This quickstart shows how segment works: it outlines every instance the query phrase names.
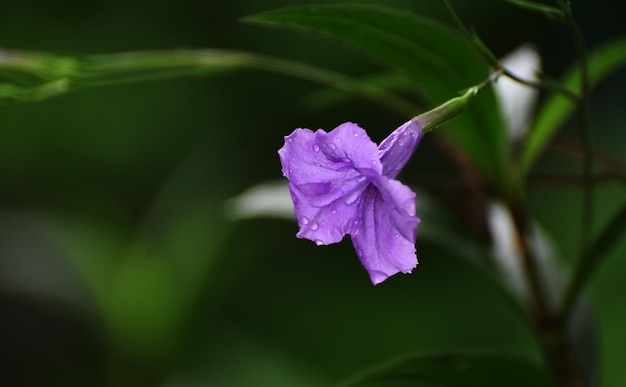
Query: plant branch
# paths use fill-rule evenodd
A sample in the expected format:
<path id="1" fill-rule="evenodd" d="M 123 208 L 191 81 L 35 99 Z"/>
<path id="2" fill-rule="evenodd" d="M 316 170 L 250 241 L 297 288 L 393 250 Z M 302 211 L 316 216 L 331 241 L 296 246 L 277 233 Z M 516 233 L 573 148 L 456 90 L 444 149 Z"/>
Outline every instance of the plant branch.
<path id="1" fill-rule="evenodd" d="M 558 83 L 550 81 L 538 81 L 530 80 L 520 77 L 502 65 L 500 61 L 489 49 L 476 33 L 470 32 L 464 24 L 454 9 L 447 0 L 440 0 L 450 15 L 452 19 L 463 35 L 475 51 L 492 67 L 492 71 L 503 75 L 519 83 L 533 88 L 550 90 L 561 94 L 576 103 L 579 101 L 580 97 L 575 93 Z"/>
<path id="2" fill-rule="evenodd" d="M 605 154 L 598 152 L 593 152 L 593 161 L 597 164 L 605 168 L 626 182 L 626 164 Z M 552 143 L 552 147 L 559 152 L 568 156 L 579 159 L 583 159 L 584 155 L 584 150 L 580 145 L 563 139 L 558 139 Z"/>
<path id="3" fill-rule="evenodd" d="M 530 185 L 534 185 L 565 188 L 578 187 L 584 183 L 584 176 L 580 175 L 570 175 L 548 174 L 543 174 L 539 175 L 531 175 L 527 178 Z M 596 174 L 592 176 L 593 183 L 604 183 L 613 181 L 622 177 L 617 174 L 612 172 L 605 172 L 607 173 Z"/>
<path id="4" fill-rule="evenodd" d="M 563 12 L 566 18 L 566 23 L 578 52 L 580 72 L 580 99 L 577 111 L 577 120 L 580 131 L 581 142 L 583 146 L 583 175 L 585 182 L 583 186 L 583 200 L 580 242 L 580 250 L 581 258 L 588 245 L 593 223 L 593 199 L 594 183 L 592 178 L 593 170 L 593 140 L 590 115 L 590 86 L 588 56 L 587 49 L 581 32 L 574 20 L 572 16 L 571 7 L 563 0 L 555 0 Z"/>
<path id="5" fill-rule="evenodd" d="M 81 88 L 186 76 L 195 76 L 236 69 L 257 69 L 295 77 L 328 86 L 363 97 L 406 116 L 413 116 L 418 108 L 411 102 L 378 86 L 364 83 L 345 75 L 323 68 L 287 59 L 233 50 L 206 49 L 180 50 L 137 51 L 76 57 L 57 56 L 53 54 L 37 52 L 0 50 L 0 69 L 25 76 L 36 81 L 31 84 L 0 84 L 0 100 L 27 102 L 41 100 Z"/>

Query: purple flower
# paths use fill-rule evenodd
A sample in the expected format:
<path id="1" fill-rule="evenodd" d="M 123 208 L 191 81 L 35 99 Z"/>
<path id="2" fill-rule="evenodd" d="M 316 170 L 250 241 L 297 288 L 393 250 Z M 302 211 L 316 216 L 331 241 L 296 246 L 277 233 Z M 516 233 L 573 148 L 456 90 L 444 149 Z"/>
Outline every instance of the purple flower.
<path id="1" fill-rule="evenodd" d="M 289 185 L 300 230 L 296 237 L 310 239 L 320 246 L 341 241 L 346 234 L 350 235 L 355 248 L 374 285 L 399 272 L 410 273 L 417 264 L 415 245 L 416 228 L 420 221 L 415 215 L 415 193 L 394 178 L 404 166 L 419 143 L 422 133 L 422 126 L 416 118 L 404 124 L 393 132 L 378 146 L 370 139 L 364 129 L 353 123 L 344 123 L 328 133 L 321 129 L 314 132 L 308 129 L 297 129 L 285 139 L 285 144 L 278 152 L 281 160 L 283 173 L 290 181 Z"/>

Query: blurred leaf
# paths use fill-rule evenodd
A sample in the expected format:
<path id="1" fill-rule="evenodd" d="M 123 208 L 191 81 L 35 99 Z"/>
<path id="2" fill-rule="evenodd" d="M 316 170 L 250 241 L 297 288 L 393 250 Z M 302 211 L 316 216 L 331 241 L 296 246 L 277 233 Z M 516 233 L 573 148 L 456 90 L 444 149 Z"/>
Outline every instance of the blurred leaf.
<path id="1" fill-rule="evenodd" d="M 200 298 L 214 290 L 216 276 L 211 275 L 220 258 L 219 250 L 230 235 L 231 228 L 223 215 L 221 193 L 212 185 L 204 185 L 208 175 L 219 173 L 207 166 L 212 164 L 208 159 L 215 155 L 195 152 L 167 179 L 151 206 L 144 223 L 136 231 L 138 235 L 133 235 L 127 230 L 123 234 L 116 228 L 108 228 L 75 220 L 68 222 L 64 228 L 59 228 L 61 240 L 67 247 L 71 262 L 96 298 L 96 308 L 100 313 L 115 345 L 125 352 L 150 363 L 162 364 L 180 349 Z"/>
<path id="2" fill-rule="evenodd" d="M 419 94 L 433 107 L 443 103 L 469 87 L 484 81 L 489 74 L 488 67 L 474 50 L 458 35 L 449 29 L 431 20 L 409 13 L 379 6 L 333 5 L 289 8 L 247 17 L 246 21 L 262 24 L 284 26 L 321 33 L 352 44 L 406 74 Z M 492 89 L 482 91 L 466 112 L 457 118 L 445 132 L 463 147 L 490 182 L 497 184 L 507 184 L 507 146 L 505 135 Z"/>
<path id="3" fill-rule="evenodd" d="M 563 13 L 560 9 L 537 2 L 524 0 L 503 0 L 506 2 L 521 8 L 531 11 L 540 13 L 552 18 L 563 21 L 565 19 Z"/>
<path id="4" fill-rule="evenodd" d="M 524 145 L 521 156 L 521 166 L 524 171 L 529 171 L 532 165 L 551 139 L 568 118 L 575 107 L 574 103 L 561 94 L 553 93 L 540 108 L 536 121 L 529 133 Z M 611 43 L 595 51 L 589 58 L 589 73 L 591 86 L 596 85 L 626 64 L 626 38 Z M 577 93 L 580 91 L 580 73 L 578 68 L 573 68 L 565 75 L 563 85 Z"/>
<path id="5" fill-rule="evenodd" d="M 359 83 L 365 88 L 370 88 L 374 90 L 383 90 L 388 92 L 405 94 L 409 95 L 414 94 L 414 90 L 411 85 L 410 82 L 404 74 L 396 72 L 371 75 L 354 81 Z M 356 96 L 354 93 L 350 93 L 336 88 L 323 88 L 310 93 L 303 98 L 306 105 L 313 109 L 321 109 L 326 107 L 340 104 L 347 101 Z"/>
<path id="6" fill-rule="evenodd" d="M 564 303 L 564 312 L 566 315 L 570 313 L 574 307 L 583 289 L 587 284 L 599 266 L 605 262 L 613 248 L 620 243 L 624 241 L 624 237 L 626 233 L 626 205 L 623 205 L 617 212 L 587 250 L 580 258 L 577 265 L 576 270 L 567 290 Z"/>
<path id="7" fill-rule="evenodd" d="M 412 357 L 391 363 L 369 372 L 341 386 L 344 387 L 410 387 L 502 387 L 554 386 L 554 384 L 542 370 L 537 365 L 522 357 L 504 353 L 469 353 L 467 354 L 456 354 Z"/>
<path id="8" fill-rule="evenodd" d="M 119 343 L 123 343 L 125 348 L 143 356 L 160 358 L 171 354 L 180 339 L 181 325 L 185 317 L 182 311 L 183 303 L 180 283 L 181 279 L 177 278 L 157 252 L 147 244 L 138 243 L 122 260 L 113 278 L 105 306 L 107 322 Z"/>
<path id="9" fill-rule="evenodd" d="M 487 246 L 472 236 L 466 226 L 459 221 L 458 217 L 454 214 L 439 200 L 433 195 L 425 191 L 413 189 L 416 191 L 416 213 L 421 220 L 417 234 L 418 240 L 427 241 L 441 247 L 448 252 L 455 256 L 466 260 L 483 269 L 489 268 L 489 259 L 490 253 Z"/>
<path id="10" fill-rule="evenodd" d="M 411 103 L 376 86 L 358 83 L 349 77 L 335 72 L 300 62 L 234 50 L 205 49 L 189 50 L 169 50 L 139 51 L 93 55 L 79 58 L 57 56 L 52 54 L 26 51 L 0 51 L 0 76 L 14 83 L 0 83 L 0 101 L 26 102 L 39 101 L 80 88 L 177 77 L 209 74 L 227 70 L 251 68 L 279 73 L 315 82 L 372 99 L 384 106 L 406 113 L 415 110 Z M 19 80 L 23 73 L 40 82 L 25 82 Z"/>

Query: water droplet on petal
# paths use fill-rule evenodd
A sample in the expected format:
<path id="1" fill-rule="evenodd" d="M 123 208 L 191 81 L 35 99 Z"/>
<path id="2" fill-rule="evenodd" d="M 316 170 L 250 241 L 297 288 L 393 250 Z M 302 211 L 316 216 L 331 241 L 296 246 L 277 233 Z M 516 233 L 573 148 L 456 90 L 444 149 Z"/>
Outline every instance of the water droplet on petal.
<path id="1" fill-rule="evenodd" d="M 316 240 L 314 241 L 317 246 L 325 245 L 324 244 L 324 242 L 318 239 L 319 240 Z"/>
<path id="2" fill-rule="evenodd" d="M 319 152 L 320 151 L 320 147 L 316 144 L 313 144 L 313 149 L 315 152 Z"/>
<path id="3" fill-rule="evenodd" d="M 336 146 L 333 144 L 329 144 L 329 145 L 328 147 L 332 150 L 336 150 Z"/>
<path id="4" fill-rule="evenodd" d="M 337 210 L 336 209 L 332 209 L 331 212 L 331 214 L 335 215 L 337 212 Z"/>
<path id="5" fill-rule="evenodd" d="M 404 146 L 404 141 L 400 140 L 398 143 L 399 146 Z"/>
<path id="6" fill-rule="evenodd" d="M 359 191 L 355 190 L 350 192 L 344 198 L 344 202 L 346 205 L 350 205 L 354 203 L 358 199 L 359 195 Z"/>
<path id="7" fill-rule="evenodd" d="M 359 137 L 359 133 L 356 133 L 355 131 L 354 136 L 355 137 Z"/>
<path id="8" fill-rule="evenodd" d="M 395 238 L 399 238 L 401 236 L 399 234 L 395 234 L 394 236 Z"/>
<path id="9" fill-rule="evenodd" d="M 291 168 L 288 169 L 290 170 L 288 170 L 290 174 L 293 174 L 294 172 L 295 171 Z"/>
<path id="10" fill-rule="evenodd" d="M 303 217 L 301 221 L 303 225 L 307 225 L 309 223 L 309 219 L 305 217 Z"/>
<path id="11" fill-rule="evenodd" d="M 317 222 L 313 222 L 313 224 L 312 222 L 309 228 L 314 231 L 318 229 L 319 227 L 318 223 Z"/>

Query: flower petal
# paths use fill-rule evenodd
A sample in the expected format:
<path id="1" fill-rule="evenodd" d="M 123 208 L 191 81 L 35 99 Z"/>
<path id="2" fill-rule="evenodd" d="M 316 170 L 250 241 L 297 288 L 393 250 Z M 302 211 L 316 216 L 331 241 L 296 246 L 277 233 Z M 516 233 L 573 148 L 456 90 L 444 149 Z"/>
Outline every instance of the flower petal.
<path id="1" fill-rule="evenodd" d="M 330 160 L 344 164 L 351 169 L 356 170 L 363 174 L 370 174 L 381 175 L 383 167 L 379 157 L 378 146 L 370 139 L 365 130 L 360 127 L 356 124 L 348 122 L 340 125 L 329 133 L 322 131 L 316 131 L 316 139 L 323 152 Z"/>
<path id="2" fill-rule="evenodd" d="M 383 175 L 394 178 L 409 160 L 420 141 L 422 134 L 422 128 L 417 120 L 410 120 L 402 125 L 382 141 L 379 147 L 379 151 L 383 168 Z"/>
<path id="3" fill-rule="evenodd" d="M 297 129 L 290 135 L 285 138 L 285 144 L 279 151 L 284 174 L 290 181 L 289 187 L 294 204 L 294 211 L 300 227 L 298 237 L 313 240 L 319 245 L 339 242 L 343 236 L 351 231 L 358 214 L 359 198 L 369 183 L 359 170 L 366 170 L 370 176 L 378 176 L 382 170 L 382 165 L 378 159 L 378 150 L 376 144 L 369 139 L 364 130 L 354 124 L 346 123 L 327 133 L 321 129 L 315 132 L 307 129 Z"/>
<path id="4" fill-rule="evenodd" d="M 415 215 L 415 194 L 406 186 L 397 181 L 381 176 L 374 184 L 369 186 L 363 194 L 360 210 L 359 223 L 351 233 L 353 244 L 362 263 L 368 272 L 374 285 L 399 272 L 410 273 L 417 264 L 415 244 L 415 233 L 419 220 Z"/>

